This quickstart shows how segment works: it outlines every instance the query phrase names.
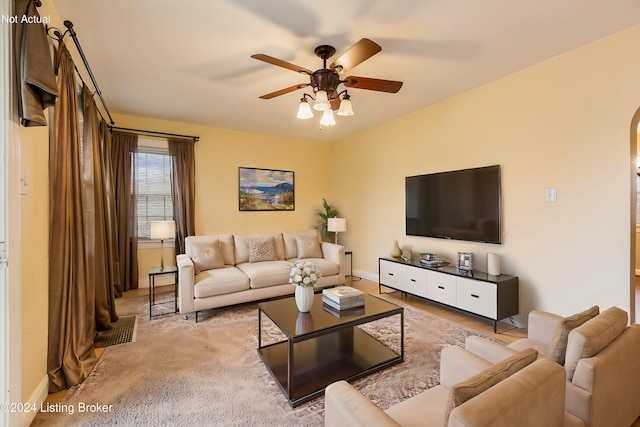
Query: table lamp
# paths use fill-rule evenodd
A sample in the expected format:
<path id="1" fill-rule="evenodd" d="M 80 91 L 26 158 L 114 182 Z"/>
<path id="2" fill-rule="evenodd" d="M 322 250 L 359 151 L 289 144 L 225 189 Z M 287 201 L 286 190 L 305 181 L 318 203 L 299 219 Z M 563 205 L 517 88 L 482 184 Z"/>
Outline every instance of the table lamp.
<path id="1" fill-rule="evenodd" d="M 346 232 L 346 218 L 339 218 L 335 217 L 333 218 L 328 218 L 327 231 L 335 233 L 335 244 L 338 244 L 338 232 Z"/>
<path id="2" fill-rule="evenodd" d="M 164 270 L 163 255 L 162 251 L 163 249 L 163 241 L 166 239 L 175 238 L 175 221 L 150 221 L 150 239 L 160 239 L 161 243 L 161 265 L 160 270 Z"/>

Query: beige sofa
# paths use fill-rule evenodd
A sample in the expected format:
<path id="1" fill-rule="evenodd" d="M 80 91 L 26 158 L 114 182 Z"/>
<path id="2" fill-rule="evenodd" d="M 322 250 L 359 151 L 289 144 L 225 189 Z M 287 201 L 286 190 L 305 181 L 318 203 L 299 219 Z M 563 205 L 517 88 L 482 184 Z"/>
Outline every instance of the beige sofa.
<path id="1" fill-rule="evenodd" d="M 508 426 L 581 426 L 582 422 L 564 411 L 565 387 L 566 383 L 564 371 L 560 366 L 548 359 L 535 360 L 537 355 L 532 349 L 526 357 L 530 359 L 525 367 L 515 366 L 515 373 L 500 376 L 504 368 L 493 364 L 457 346 L 449 346 L 442 349 L 440 378 L 441 384 L 395 405 L 383 411 L 348 383 L 344 381 L 333 383 L 325 390 L 325 426 L 331 427 L 340 426 L 418 426 L 422 427 L 437 426 Z M 498 374 L 498 383 L 492 386 L 484 383 L 489 378 Z"/>
<path id="2" fill-rule="evenodd" d="M 566 392 L 566 411 L 580 418 L 586 426 L 601 427 L 629 427 L 640 415 L 640 325 L 636 324 L 629 326 L 626 312 L 615 306 L 587 320 L 580 313 L 567 318 L 541 311 L 532 311 L 529 316 L 528 338 L 516 341 L 508 346 L 503 346 L 479 337 L 470 337 L 466 339 L 465 348 L 490 362 L 494 363 L 525 347 L 536 348 L 540 354 L 557 359 L 557 363 L 564 363 L 567 381 Z M 580 324 L 570 331 L 565 328 L 566 341 L 557 347 L 562 326 L 575 321 Z M 554 347 L 562 349 L 554 357 Z"/>
<path id="3" fill-rule="evenodd" d="M 190 236 L 185 239 L 185 254 L 177 254 L 178 280 L 178 309 L 182 314 L 195 313 L 196 323 L 199 311 L 292 294 L 296 287 L 289 283 L 289 264 L 298 258 L 317 264 L 322 276 L 315 288 L 321 288 L 345 284 L 344 257 L 344 246 L 320 241 L 319 233 L 315 230 L 306 231 L 256 234 L 231 234 Z"/>

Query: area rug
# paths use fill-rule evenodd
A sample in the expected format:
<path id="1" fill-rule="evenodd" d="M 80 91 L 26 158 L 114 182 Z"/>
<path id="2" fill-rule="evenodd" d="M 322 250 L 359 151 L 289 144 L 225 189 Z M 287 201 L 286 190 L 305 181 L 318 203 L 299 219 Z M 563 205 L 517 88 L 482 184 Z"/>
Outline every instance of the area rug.
<path id="1" fill-rule="evenodd" d="M 136 341 L 137 315 L 131 316 L 121 316 L 117 321 L 112 324 L 112 329 L 98 332 L 98 333 L 94 342 L 94 346 L 98 348 L 127 343 Z"/>
<path id="2" fill-rule="evenodd" d="M 113 425 L 164 426 L 324 426 L 324 396 L 319 397 L 294 409 L 290 407 L 282 393 L 257 355 L 257 307 L 256 303 L 202 312 L 197 323 L 178 315 L 149 320 L 147 299 L 143 296 L 117 299 L 119 315 L 135 314 L 139 316 L 137 341 L 106 348 L 89 377 L 81 384 L 69 390 L 63 400 L 49 411 L 38 413 L 32 426 L 109 426 Z M 463 345 L 466 336 L 481 334 L 412 307 L 405 306 L 405 362 L 355 381 L 354 386 L 379 406 L 384 409 L 438 384 L 440 350 L 447 345 Z M 397 337 L 397 318 L 371 326 L 371 330 L 383 339 Z"/>

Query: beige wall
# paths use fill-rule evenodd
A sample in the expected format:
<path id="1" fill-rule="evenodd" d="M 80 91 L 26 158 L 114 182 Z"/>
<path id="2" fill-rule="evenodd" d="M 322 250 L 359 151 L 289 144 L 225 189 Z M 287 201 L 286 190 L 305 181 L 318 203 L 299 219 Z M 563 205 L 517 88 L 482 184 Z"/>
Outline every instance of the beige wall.
<path id="1" fill-rule="evenodd" d="M 552 59 L 334 144 L 332 170 L 331 197 L 349 222 L 349 230 L 340 238 L 352 250 L 355 274 L 377 276 L 377 257 L 389 255 L 394 239 L 418 252 L 435 252 L 454 262 L 457 250 L 474 252 L 479 270 L 485 268 L 487 252 L 502 254 L 502 272 L 520 276 L 520 324 L 526 321 L 525 314 L 535 308 L 568 315 L 595 303 L 605 308 L 616 305 L 630 311 L 630 167 L 630 128 L 633 116 L 640 105 L 640 57 L 634 53 L 640 43 L 640 26 L 629 30 Z M 480 244 L 404 236 L 404 176 L 500 163 L 502 169 L 503 245 Z M 545 203 L 546 188 L 557 188 L 557 203 Z"/>
<path id="2" fill-rule="evenodd" d="M 22 401 L 26 403 L 46 376 L 46 364 L 48 328 L 48 175 L 48 128 L 20 128 L 20 168 L 27 181 L 28 194 L 20 196 L 20 238 L 21 276 L 22 368 Z"/>

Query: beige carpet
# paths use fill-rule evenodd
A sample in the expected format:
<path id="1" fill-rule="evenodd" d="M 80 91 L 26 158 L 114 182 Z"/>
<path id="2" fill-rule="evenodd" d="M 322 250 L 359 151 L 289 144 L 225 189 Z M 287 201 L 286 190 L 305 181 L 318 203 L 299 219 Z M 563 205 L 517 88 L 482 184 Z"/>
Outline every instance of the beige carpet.
<path id="1" fill-rule="evenodd" d="M 146 296 L 119 299 L 118 315 L 138 314 L 139 318 L 136 342 L 107 347 L 90 376 L 84 383 L 69 390 L 65 398 L 50 412 L 37 414 L 33 426 L 159 426 L 219 425 L 224 426 L 322 426 L 324 422 L 324 397 L 319 398 L 292 409 L 257 355 L 257 312 L 256 303 L 201 313 L 198 324 L 179 315 L 148 319 L 148 300 Z M 353 385 L 384 409 L 439 383 L 439 350 L 446 344 L 462 344 L 466 336 L 480 334 L 456 324 L 410 307 L 405 306 L 405 362 L 356 381 Z M 379 321 L 370 329 L 391 345 L 397 345 L 397 317 L 392 321 Z"/>

